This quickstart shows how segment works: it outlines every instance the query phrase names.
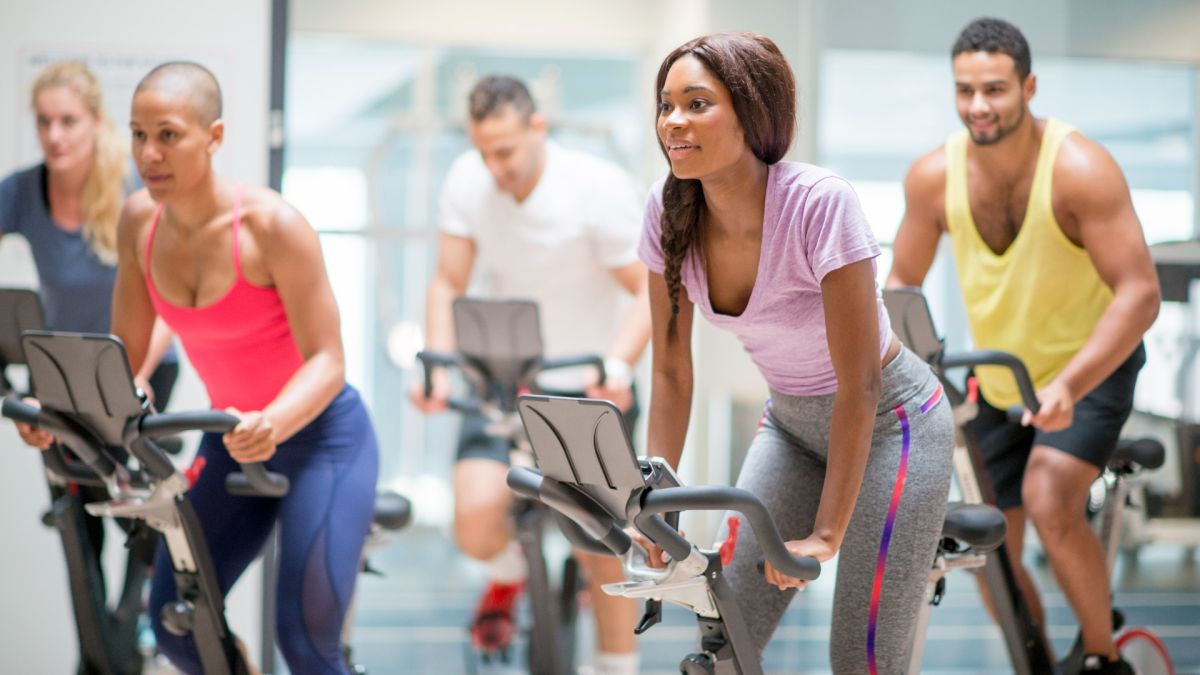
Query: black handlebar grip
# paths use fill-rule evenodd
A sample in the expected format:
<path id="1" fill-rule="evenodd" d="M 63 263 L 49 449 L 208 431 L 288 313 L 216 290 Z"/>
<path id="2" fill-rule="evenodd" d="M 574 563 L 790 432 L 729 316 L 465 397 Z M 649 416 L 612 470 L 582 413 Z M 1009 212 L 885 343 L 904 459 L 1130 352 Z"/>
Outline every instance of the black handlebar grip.
<path id="1" fill-rule="evenodd" d="M 0 408 L 0 415 L 13 420 L 19 422 L 33 426 L 40 426 L 39 416 L 40 410 L 33 406 L 25 403 L 16 399 L 6 398 Z"/>
<path id="2" fill-rule="evenodd" d="M 142 434 L 151 438 L 174 436 L 187 431 L 199 431 L 217 433 L 229 433 L 239 424 L 240 418 L 222 411 L 208 410 L 173 413 L 158 413 L 147 415 L 140 420 L 138 428 Z"/>
<path id="3" fill-rule="evenodd" d="M 760 574 L 765 576 L 766 568 L 765 570 L 767 561 L 765 557 L 760 556 L 756 562 L 756 568 L 759 573 Z"/>
<path id="4" fill-rule="evenodd" d="M 629 547 L 628 536 L 622 532 L 618 535 L 611 532 L 599 540 L 592 537 L 577 523 L 561 512 L 551 509 L 552 514 L 560 530 L 572 544 L 576 548 L 585 552 L 600 555 L 613 555 L 615 550 L 624 550 Z M 622 543 L 621 535 L 626 537 Z M 623 542 L 625 548 L 620 548 Z"/>
<path id="5" fill-rule="evenodd" d="M 287 477 L 276 473 L 267 471 L 264 464 L 259 462 L 241 464 L 242 471 L 231 473 L 226 476 L 226 489 L 231 494 L 241 496 L 283 497 L 288 492 L 290 485 Z"/>
<path id="6" fill-rule="evenodd" d="M 112 476 L 117 470 L 115 463 L 107 453 L 97 450 L 93 441 L 86 432 L 65 417 L 12 398 L 6 398 L 0 406 L 0 415 L 33 426 L 44 429 L 55 435 L 59 441 L 71 449 L 91 469 L 77 476 L 81 478 L 104 476 Z M 63 478 L 71 478 L 69 474 Z"/>
<path id="7" fill-rule="evenodd" d="M 433 390 L 432 375 L 435 366 L 448 367 L 458 366 L 459 360 L 453 355 L 439 352 L 422 350 L 416 354 L 416 358 L 422 363 L 424 380 L 423 389 L 426 398 L 431 397 Z"/>
<path id="8" fill-rule="evenodd" d="M 539 471 L 526 467 L 511 467 L 507 473 L 506 482 L 513 491 L 529 499 L 540 500 L 540 490 L 543 478 Z"/>

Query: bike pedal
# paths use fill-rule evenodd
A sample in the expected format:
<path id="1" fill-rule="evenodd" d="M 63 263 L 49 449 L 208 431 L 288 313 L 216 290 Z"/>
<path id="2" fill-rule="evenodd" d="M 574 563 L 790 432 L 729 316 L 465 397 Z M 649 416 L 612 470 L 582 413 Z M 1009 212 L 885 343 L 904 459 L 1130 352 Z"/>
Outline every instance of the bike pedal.
<path id="1" fill-rule="evenodd" d="M 645 603 L 645 611 L 634 631 L 635 635 L 640 635 L 653 626 L 662 621 L 662 605 L 661 601 L 654 599 L 647 599 Z"/>

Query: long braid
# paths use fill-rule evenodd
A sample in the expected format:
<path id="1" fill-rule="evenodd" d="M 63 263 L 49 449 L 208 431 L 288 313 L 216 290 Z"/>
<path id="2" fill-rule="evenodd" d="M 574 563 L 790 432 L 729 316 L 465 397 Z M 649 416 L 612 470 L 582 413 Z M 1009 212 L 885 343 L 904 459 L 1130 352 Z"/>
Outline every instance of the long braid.
<path id="1" fill-rule="evenodd" d="M 682 264 L 692 246 L 698 241 L 701 217 L 705 204 L 700 180 L 687 179 L 682 180 L 668 174 L 663 190 L 663 203 L 664 209 L 661 221 L 662 228 L 660 241 L 665 260 L 664 279 L 667 285 L 672 313 L 668 323 L 668 334 L 673 335 L 679 310 L 679 297 L 681 286 Z"/>

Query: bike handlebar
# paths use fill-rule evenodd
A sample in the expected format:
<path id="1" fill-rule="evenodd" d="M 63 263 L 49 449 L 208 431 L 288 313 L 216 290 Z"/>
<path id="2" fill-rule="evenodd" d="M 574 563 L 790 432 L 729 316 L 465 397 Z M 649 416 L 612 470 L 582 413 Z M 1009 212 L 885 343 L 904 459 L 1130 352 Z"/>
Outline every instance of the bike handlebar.
<path id="1" fill-rule="evenodd" d="M 459 354 L 421 350 L 416 356 L 423 366 L 423 392 L 427 399 L 433 394 L 433 372 L 435 367 L 454 368 L 477 375 L 486 382 L 490 382 L 492 378 L 486 371 L 476 367 Z M 602 357 L 592 354 L 549 358 L 538 357 L 531 360 L 521 377 L 531 381 L 540 372 L 587 366 L 594 367 L 597 371 L 597 384 L 602 385 L 608 380 Z M 483 403 L 482 396 L 469 398 L 449 398 L 446 403 L 451 409 L 466 413 L 481 413 Z M 546 391 L 542 393 L 562 395 L 577 396 L 583 392 L 552 392 Z M 490 388 L 485 385 L 485 390 Z"/>
<path id="2" fill-rule="evenodd" d="M 173 413 L 152 414 L 141 418 L 138 425 L 139 431 L 147 440 L 165 436 L 173 436 L 186 431 L 199 431 L 215 433 L 229 433 L 241 422 L 237 416 L 221 411 L 210 410 Z M 226 489 L 230 494 L 241 496 L 281 497 L 287 494 L 290 484 L 286 476 L 268 471 L 262 462 L 241 463 L 241 471 L 228 474 L 225 481 Z M 156 444 L 144 444 L 153 448 L 154 463 L 160 465 L 165 461 L 169 464 L 164 451 Z"/>
<path id="3" fill-rule="evenodd" d="M 116 464 L 107 454 L 96 450 L 97 440 L 87 438 L 88 434 L 71 421 L 69 417 L 13 399 L 5 399 L 0 407 L 0 414 L 14 420 L 49 430 L 75 452 L 90 470 L 68 463 L 58 449 L 47 450 L 46 460 L 49 467 L 65 479 L 78 482 L 93 483 L 100 478 L 111 476 L 118 470 Z M 227 433 L 237 426 L 240 418 L 221 411 L 190 411 L 192 412 L 152 414 L 140 418 L 126 431 L 126 444 L 149 474 L 160 480 L 174 474 L 176 470 L 166 453 L 153 439 L 174 435 L 187 431 Z M 280 497 L 288 492 L 289 482 L 285 476 L 267 471 L 262 463 L 242 464 L 242 472 L 229 474 L 226 478 L 226 488 L 232 495 Z"/>
<path id="4" fill-rule="evenodd" d="M 0 406 L 0 415 L 19 422 L 48 430 L 69 447 L 90 469 L 70 465 L 58 449 L 53 448 L 45 452 L 54 453 L 46 458 L 54 471 L 63 471 L 63 479 L 89 482 L 113 476 L 117 470 L 117 465 L 107 453 L 97 450 L 98 442 L 89 438 L 90 434 L 66 417 L 52 411 L 40 408 L 12 398 L 6 398 Z"/>
<path id="5" fill-rule="evenodd" d="M 576 546 L 592 553 L 609 553 L 619 556 L 624 554 L 632 545 L 632 541 L 613 518 L 598 507 L 595 503 L 580 497 L 578 493 L 555 480 L 542 476 L 538 471 L 525 467 L 514 467 L 507 473 L 507 484 L 518 494 L 546 504 L 579 526 L 581 531 L 564 528 L 564 532 Z"/>
<path id="6" fill-rule="evenodd" d="M 944 354 L 938 363 L 942 370 L 959 367 L 996 366 L 1008 368 L 1016 381 L 1023 403 L 1023 408 L 1018 407 L 1011 408 L 1005 412 L 1010 421 L 1020 423 L 1026 408 L 1036 414 L 1040 408 L 1033 382 L 1024 363 L 1016 355 L 994 350 L 981 350 L 977 351 Z"/>
<path id="7" fill-rule="evenodd" d="M 455 367 L 465 371 L 467 367 L 459 356 L 454 354 L 421 350 L 415 357 L 422 363 L 424 376 L 423 392 L 426 398 L 431 397 L 433 392 L 433 377 L 434 367 L 450 368 Z M 477 399 L 459 398 L 451 397 L 447 399 L 447 404 L 450 409 L 465 413 L 480 413 L 482 404 Z"/>
<path id="8" fill-rule="evenodd" d="M 789 553 L 773 519 L 759 499 L 749 492 L 740 488 L 724 486 L 687 486 L 651 490 L 645 496 L 641 510 L 634 519 L 637 528 L 662 547 L 676 560 L 682 560 L 690 554 L 692 545 L 664 522 L 659 514 L 675 511 L 701 510 L 738 511 L 744 516 L 751 527 L 767 561 L 787 576 L 807 581 L 817 579 L 821 569 L 819 561 L 810 557 L 794 557 Z"/>
<path id="9" fill-rule="evenodd" d="M 646 493 L 641 510 L 634 518 L 634 526 L 677 560 L 685 560 L 692 552 L 692 544 L 661 518 L 663 513 L 690 510 L 735 510 L 743 514 L 754 531 L 767 560 L 786 575 L 803 580 L 814 580 L 820 575 L 820 563 L 812 557 L 792 557 L 788 551 L 773 519 L 759 500 L 749 492 L 738 488 L 719 486 L 656 488 Z M 583 541 L 567 532 L 575 545 L 594 552 L 598 543 L 613 554 L 622 555 L 630 548 L 632 542 L 615 520 L 596 505 L 560 483 L 526 467 L 513 467 L 508 473 L 507 483 L 514 491 L 528 498 L 542 501 L 578 524 L 593 541 Z"/>

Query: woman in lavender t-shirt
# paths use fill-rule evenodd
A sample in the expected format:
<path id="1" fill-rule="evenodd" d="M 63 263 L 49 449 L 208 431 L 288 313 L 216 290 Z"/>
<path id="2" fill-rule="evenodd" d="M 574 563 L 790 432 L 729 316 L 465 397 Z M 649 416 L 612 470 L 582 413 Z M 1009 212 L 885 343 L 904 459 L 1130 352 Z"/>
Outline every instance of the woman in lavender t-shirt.
<path id="1" fill-rule="evenodd" d="M 676 465 L 682 452 L 692 395 L 693 370 L 690 344 L 694 307 L 713 324 L 736 334 L 772 389 L 763 422 L 749 450 L 737 484 L 759 496 L 775 516 L 792 553 L 827 561 L 840 552 L 831 640 L 831 662 L 835 673 L 903 673 L 907 667 L 914 625 L 943 521 L 951 468 L 953 429 L 949 407 L 931 370 L 893 337 L 875 280 L 875 258 L 881 253 L 855 195 L 845 180 L 817 166 L 782 161 L 795 129 L 795 84 L 786 60 L 769 38 L 748 34 L 721 34 L 698 38 L 672 51 L 659 69 L 657 131 L 672 172 L 652 189 L 646 208 L 640 255 L 649 268 L 653 329 L 653 382 L 649 422 L 649 450 Z M 743 527 L 728 575 L 761 652 L 801 582 L 768 567 L 764 578 L 755 568 L 759 553 L 750 528 Z"/>

